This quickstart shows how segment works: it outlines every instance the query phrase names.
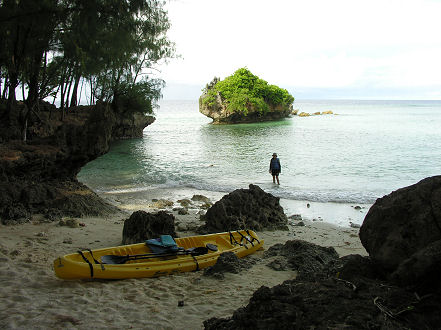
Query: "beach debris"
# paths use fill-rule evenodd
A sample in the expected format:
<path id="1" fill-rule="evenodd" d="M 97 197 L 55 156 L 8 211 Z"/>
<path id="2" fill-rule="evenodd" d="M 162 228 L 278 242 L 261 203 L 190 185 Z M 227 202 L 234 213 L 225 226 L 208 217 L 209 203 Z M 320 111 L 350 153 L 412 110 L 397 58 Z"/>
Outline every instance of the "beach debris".
<path id="1" fill-rule="evenodd" d="M 168 200 L 164 199 L 153 199 L 151 204 L 147 205 L 151 208 L 160 209 L 165 209 L 174 205 L 173 201 Z"/>
<path id="2" fill-rule="evenodd" d="M 191 199 L 192 201 L 196 201 L 206 203 L 211 203 L 211 200 L 207 197 L 203 195 L 197 194 L 195 195 L 193 195 Z"/>
<path id="3" fill-rule="evenodd" d="M 213 204 L 210 202 L 206 202 L 199 207 L 202 209 L 209 209 Z"/>
<path id="4" fill-rule="evenodd" d="M 201 217 L 205 222 L 205 226 L 201 227 L 201 231 L 215 232 L 242 229 L 261 230 L 267 229 L 270 230 L 288 230 L 288 220 L 280 204 L 280 199 L 264 191 L 256 185 L 250 184 L 248 189 L 238 189 L 224 196 L 211 207 L 207 211 L 206 215 Z"/>
<path id="5" fill-rule="evenodd" d="M 80 224 L 78 220 L 71 218 L 67 218 L 69 219 L 61 219 L 58 224 L 60 226 L 66 226 L 72 228 L 76 228 L 80 227 Z"/>
<path id="6" fill-rule="evenodd" d="M 177 201 L 181 206 L 187 208 L 191 205 L 193 204 L 191 200 L 187 199 L 181 199 Z"/>
<path id="7" fill-rule="evenodd" d="M 160 211 L 156 213 L 148 213 L 141 210 L 139 211 L 133 212 L 129 219 L 125 220 L 123 228 L 122 241 L 122 245 L 128 244 L 141 243 L 148 239 L 159 237 L 161 235 L 170 235 L 173 237 L 177 237 L 175 230 L 175 216 L 164 211 Z"/>
<path id="8" fill-rule="evenodd" d="M 361 226 L 361 225 L 351 222 L 349 222 L 350 226 L 350 227 L 355 228 L 360 228 Z"/>

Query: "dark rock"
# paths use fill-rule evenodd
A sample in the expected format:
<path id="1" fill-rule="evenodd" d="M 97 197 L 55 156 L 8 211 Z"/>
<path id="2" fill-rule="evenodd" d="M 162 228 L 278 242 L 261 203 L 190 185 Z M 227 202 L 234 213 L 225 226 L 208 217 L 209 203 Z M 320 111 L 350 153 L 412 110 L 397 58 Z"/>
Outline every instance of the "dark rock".
<path id="1" fill-rule="evenodd" d="M 23 103 L 17 102 L 7 121 L 0 121 L 0 216 L 2 222 L 15 223 L 27 218 L 17 217 L 18 208 L 24 207 L 29 214 L 45 214 L 46 209 L 58 209 L 63 216 L 106 215 L 117 212 L 116 208 L 106 203 L 90 190 L 76 180 L 76 176 L 83 166 L 108 151 L 110 142 L 128 135 L 119 128 L 120 124 L 129 124 L 134 127 L 133 136 L 139 136 L 146 124 L 151 123 L 152 119 L 144 119 L 135 114 L 119 110 L 108 104 L 98 103 L 94 106 L 80 106 L 71 108 L 61 121 L 61 111 L 44 101 L 38 105 L 38 116 L 31 112 L 28 122 L 27 143 L 21 142 L 21 125 L 20 118 L 24 117 L 25 107 Z M 0 100 L 0 117 L 4 116 L 4 102 Z"/>
<path id="2" fill-rule="evenodd" d="M 381 277 L 377 271 L 374 265 L 369 257 L 365 257 L 358 255 L 353 254 L 342 257 L 338 259 L 331 260 L 325 267 L 325 273 L 329 276 L 346 280 L 351 281 L 357 281 L 361 278 L 372 279 L 377 279 Z"/>
<path id="3" fill-rule="evenodd" d="M 414 185 L 397 190 L 388 195 L 378 199 L 368 212 L 359 233 L 360 240 L 374 262 L 389 273 L 395 272 L 394 276 L 399 282 L 408 284 L 421 278 L 426 278 L 429 274 L 433 274 L 433 270 L 441 268 L 439 257 L 433 250 L 433 246 L 438 246 L 441 239 L 441 175 L 425 179 Z M 411 267 L 411 263 L 414 267 L 411 274 L 403 274 L 406 268 Z M 437 277 L 432 280 L 439 281 L 439 272 Z"/>
<path id="4" fill-rule="evenodd" d="M 28 222 L 31 220 L 31 215 L 29 211 L 20 203 L 19 203 L 14 205 L 14 204 L 6 206 L 3 211 L 1 215 L 2 221 L 3 224 L 7 225 L 16 224 L 20 224 Z"/>
<path id="5" fill-rule="evenodd" d="M 249 258 L 240 259 L 232 252 L 225 252 L 220 254 L 219 258 L 217 260 L 215 265 L 209 267 L 204 270 L 204 276 L 213 276 L 222 279 L 224 273 L 234 273 L 236 274 L 243 270 L 251 267 L 255 263 L 255 259 Z"/>
<path id="6" fill-rule="evenodd" d="M 213 275 L 211 274 L 222 272 L 239 273 L 241 267 L 241 263 L 239 258 L 232 252 L 225 252 L 221 254 L 217 260 L 216 264 L 204 270 L 204 275 Z"/>
<path id="7" fill-rule="evenodd" d="M 286 258 L 282 257 L 276 257 L 274 260 L 266 265 L 276 271 L 285 271 L 290 269 L 290 267 Z"/>
<path id="8" fill-rule="evenodd" d="M 63 214 L 62 213 L 59 209 L 55 209 L 51 208 L 52 209 L 47 209 L 43 211 L 44 216 L 48 221 L 52 222 L 61 220 Z"/>
<path id="9" fill-rule="evenodd" d="M 441 240 L 438 240 L 429 244 L 425 247 L 412 254 L 412 256 L 402 262 L 391 275 L 391 279 L 396 283 L 407 286 L 412 286 L 418 288 L 418 290 L 427 293 L 434 291 L 441 292 L 441 283 L 439 279 L 441 278 Z"/>
<path id="10" fill-rule="evenodd" d="M 263 230 L 288 230 L 287 224 L 288 220 L 279 202 L 279 198 L 263 191 L 260 187 L 250 184 L 248 189 L 238 189 L 224 196 L 210 208 L 207 211 L 204 217 L 205 223 L 204 229 L 210 232 L 216 232 L 242 229 Z"/>
<path id="11" fill-rule="evenodd" d="M 299 277 L 295 280 L 290 280 L 271 288 L 263 286 L 254 293 L 247 306 L 237 309 L 230 318 L 212 318 L 204 322 L 205 329 L 384 329 L 435 329 L 439 328 L 441 317 L 439 310 L 441 306 L 441 297 L 438 293 L 421 297 L 416 295 L 414 291 L 409 291 L 378 279 L 374 266 L 368 257 L 362 257 L 358 255 L 352 255 L 337 259 L 331 260 L 326 267 L 313 278 Z"/>
<path id="12" fill-rule="evenodd" d="M 264 257 L 268 258 L 276 256 L 280 256 L 285 257 L 290 269 L 298 271 L 300 275 L 309 276 L 313 276 L 317 273 L 322 271 L 329 262 L 339 258 L 338 254 L 333 247 L 322 247 L 315 244 L 300 240 L 291 240 L 283 244 L 276 244 L 272 246 L 264 253 Z"/>
<path id="13" fill-rule="evenodd" d="M 390 287 L 386 290 L 382 284 L 361 287 L 356 290 L 345 281 L 330 278 L 325 280 L 315 281 L 303 281 L 291 280 L 271 288 L 263 286 L 254 293 L 246 307 L 238 308 L 230 318 L 212 318 L 204 322 L 205 329 L 411 329 L 433 329 L 438 328 L 440 319 L 439 312 L 429 309 L 424 310 L 424 303 L 416 302 L 413 294 L 396 287 Z M 404 310 L 403 314 L 393 315 Z"/>
<path id="14" fill-rule="evenodd" d="M 124 222 L 122 243 L 123 245 L 128 244 L 141 243 L 148 239 L 159 237 L 161 235 L 170 235 L 173 237 L 177 237 L 174 224 L 175 222 L 175 217 L 171 214 L 169 214 L 164 211 L 160 211 L 156 214 L 148 213 L 144 211 L 136 211 Z"/>

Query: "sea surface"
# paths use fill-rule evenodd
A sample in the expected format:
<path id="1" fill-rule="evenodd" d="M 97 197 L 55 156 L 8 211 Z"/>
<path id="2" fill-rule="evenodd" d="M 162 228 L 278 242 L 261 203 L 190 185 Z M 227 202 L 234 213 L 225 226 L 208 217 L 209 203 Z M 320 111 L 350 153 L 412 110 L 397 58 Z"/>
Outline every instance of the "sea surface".
<path id="1" fill-rule="evenodd" d="M 295 102 L 294 108 L 309 113 L 331 110 L 335 114 L 306 117 L 295 116 L 283 120 L 263 123 L 226 125 L 212 125 L 210 119 L 199 113 L 198 101 L 164 101 L 156 111 L 156 121 L 145 129 L 143 138 L 116 142 L 111 147 L 110 152 L 87 164 L 78 175 L 78 179 L 98 192 L 143 191 L 181 187 L 217 192 L 230 192 L 239 188 L 247 188 L 250 183 L 258 185 L 264 190 L 284 199 L 306 201 L 368 204 L 396 189 L 416 183 L 424 178 L 441 174 L 441 101 L 372 101 L 338 100 L 301 100 Z M 272 177 L 268 172 L 271 156 L 275 151 L 278 155 L 282 165 L 280 186 L 272 183 Z"/>

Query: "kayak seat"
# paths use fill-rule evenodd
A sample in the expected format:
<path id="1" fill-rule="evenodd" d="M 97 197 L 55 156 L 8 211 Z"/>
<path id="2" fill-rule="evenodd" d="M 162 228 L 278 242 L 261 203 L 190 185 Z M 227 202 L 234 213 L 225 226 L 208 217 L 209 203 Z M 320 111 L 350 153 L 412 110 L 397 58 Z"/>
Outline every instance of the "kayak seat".
<path id="1" fill-rule="evenodd" d="M 153 254 L 154 253 L 158 254 L 169 253 L 176 253 L 180 250 L 172 236 L 168 235 L 161 235 L 159 238 L 151 239 L 145 241 L 146 245 L 149 247 Z"/>

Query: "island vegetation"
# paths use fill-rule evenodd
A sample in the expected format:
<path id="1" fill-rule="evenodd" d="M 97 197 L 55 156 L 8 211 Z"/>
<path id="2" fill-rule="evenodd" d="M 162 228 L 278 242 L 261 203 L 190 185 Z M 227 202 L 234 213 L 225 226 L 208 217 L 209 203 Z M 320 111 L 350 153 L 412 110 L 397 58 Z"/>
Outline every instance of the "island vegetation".
<path id="1" fill-rule="evenodd" d="M 241 68 L 233 72 L 235 73 L 222 80 L 218 78 L 214 78 L 212 82 L 206 86 L 202 91 L 208 95 L 201 101 L 206 105 L 211 106 L 215 104 L 218 93 L 226 103 L 229 110 L 235 112 L 241 112 L 246 115 L 251 106 L 260 113 L 268 112 L 270 108 L 269 104 L 276 106 L 279 105 L 288 106 L 293 104 L 294 98 L 288 91 L 275 85 L 271 85 L 266 81 L 253 74 L 246 68 Z"/>
<path id="2" fill-rule="evenodd" d="M 240 68 L 231 75 L 222 80 L 216 77 L 203 89 L 203 94 L 200 99 L 200 108 L 201 112 L 212 118 L 219 118 L 213 112 L 225 110 L 224 116 L 228 117 L 234 114 L 234 118 L 244 118 L 249 117 L 264 119 L 268 113 L 273 113 L 276 111 L 286 114 L 291 112 L 286 109 L 292 109 L 294 98 L 287 90 L 271 84 L 255 75 L 248 68 Z"/>

